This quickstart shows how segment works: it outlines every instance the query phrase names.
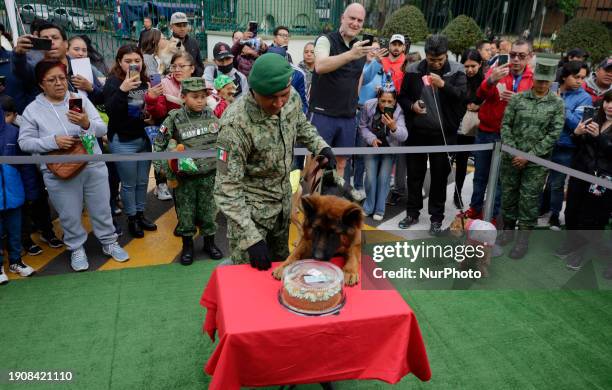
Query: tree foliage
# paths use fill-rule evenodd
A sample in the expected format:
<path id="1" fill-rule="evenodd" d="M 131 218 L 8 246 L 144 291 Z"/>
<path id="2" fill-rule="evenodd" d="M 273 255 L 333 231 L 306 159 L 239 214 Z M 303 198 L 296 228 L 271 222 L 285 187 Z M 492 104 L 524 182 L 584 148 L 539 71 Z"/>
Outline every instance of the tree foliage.
<path id="1" fill-rule="evenodd" d="M 406 35 L 410 38 L 411 42 L 416 42 L 423 41 L 429 33 L 426 21 L 422 12 L 417 7 L 408 5 L 410 6 L 403 6 L 393 13 L 382 29 L 382 36 L 389 37 L 394 34 L 399 34 Z"/>
<path id="2" fill-rule="evenodd" d="M 612 37 L 609 30 L 602 24 L 591 19 L 579 18 L 574 18 L 567 23 L 560 31 L 556 40 L 555 40 L 553 49 L 558 52 L 565 52 L 573 48 L 581 48 L 590 53 L 590 56 L 594 64 L 599 62 L 609 55 L 612 50 Z"/>
<path id="3" fill-rule="evenodd" d="M 465 15 L 459 15 L 446 26 L 442 32 L 442 34 L 446 35 L 449 41 L 449 50 L 456 55 L 462 54 L 464 50 L 474 46 L 479 41 L 484 39 L 484 35 L 477 23 L 472 18 Z"/>

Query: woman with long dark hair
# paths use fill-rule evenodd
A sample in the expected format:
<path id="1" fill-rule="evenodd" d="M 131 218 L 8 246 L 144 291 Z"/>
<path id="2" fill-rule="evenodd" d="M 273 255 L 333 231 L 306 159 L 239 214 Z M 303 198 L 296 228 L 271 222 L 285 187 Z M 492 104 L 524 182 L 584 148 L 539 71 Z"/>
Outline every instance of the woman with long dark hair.
<path id="1" fill-rule="evenodd" d="M 142 53 L 139 48 L 134 45 L 123 45 L 117 52 L 116 59 L 104 88 L 105 107 L 109 118 L 108 135 L 111 153 L 130 153 L 151 152 L 151 145 L 144 129 L 149 116 L 144 109 L 144 96 L 147 91 L 147 76 Z M 152 231 L 157 229 L 156 225 L 144 217 L 144 213 L 150 166 L 151 161 L 124 161 L 116 163 L 121 182 L 121 197 L 124 207 L 124 212 L 128 218 L 128 228 L 131 235 L 136 238 L 144 238 L 144 230 Z"/>
<path id="2" fill-rule="evenodd" d="M 463 54 L 461 58 L 461 62 L 464 66 L 467 79 L 467 92 L 465 102 L 468 112 L 464 119 L 478 112 L 482 99 L 477 98 L 476 93 L 484 78 L 481 67 L 482 58 L 478 50 L 472 49 L 467 49 Z M 461 194 L 467 172 L 467 164 L 470 152 L 457 152 L 454 157 L 456 169 L 455 176 L 456 189 L 454 195 L 454 203 L 457 208 L 462 210 L 464 205 Z M 474 143 L 475 138 L 475 134 L 462 134 L 459 132 L 457 139 L 457 144 L 462 145 L 470 145 Z"/>
<path id="3" fill-rule="evenodd" d="M 612 209 L 612 190 L 572 177 L 569 181 L 565 214 L 567 238 L 556 254 L 567 261 L 567 267 L 572 270 L 578 270 L 582 267 L 587 249 L 606 243 L 603 237 L 605 227 L 609 220 Z M 576 148 L 571 167 L 582 172 L 599 177 L 612 183 L 612 91 L 608 91 L 604 96 L 594 120 L 581 121 L 571 135 Z M 612 261 L 604 272 L 604 278 L 612 279 Z M 612 248 L 601 248 L 608 251 Z"/>

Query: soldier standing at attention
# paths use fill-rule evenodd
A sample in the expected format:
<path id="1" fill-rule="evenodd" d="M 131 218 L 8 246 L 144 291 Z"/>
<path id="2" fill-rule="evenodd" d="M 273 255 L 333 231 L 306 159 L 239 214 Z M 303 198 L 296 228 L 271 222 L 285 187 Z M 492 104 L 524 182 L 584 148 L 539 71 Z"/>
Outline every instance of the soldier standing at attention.
<path id="1" fill-rule="evenodd" d="M 502 122 L 501 139 L 504 144 L 545 159 L 550 157 L 552 150 L 564 126 L 564 105 L 562 99 L 550 91 L 550 86 L 556 75 L 556 60 L 548 58 L 537 58 L 533 86 L 531 90 L 514 96 L 509 102 Z M 516 242 L 509 255 L 512 259 L 521 259 L 527 254 L 530 231 L 536 225 L 539 208 L 539 200 L 547 175 L 547 168 L 532 163 L 521 157 L 503 154 L 501 166 L 502 196 L 502 212 L 505 230 L 500 242 L 503 246 L 514 239 L 514 227 L 518 220 L 519 233 Z"/>
<path id="2" fill-rule="evenodd" d="M 215 157 L 194 159 L 195 165 L 191 170 L 181 170 L 180 166 L 173 168 L 165 161 L 161 162 L 162 168 L 170 179 L 175 179 L 178 183 L 174 193 L 176 210 L 178 219 L 177 234 L 182 237 L 183 245 L 180 261 L 182 265 L 190 265 L 193 261 L 193 237 L 197 232 L 196 226 L 199 225 L 204 242 L 203 250 L 213 259 L 217 260 L 222 258 L 223 254 L 215 244 L 216 225 L 215 221 L 217 212 L 212 196 L 214 185 L 216 164 Z M 192 77 L 182 81 L 181 85 L 182 89 L 181 94 L 185 105 L 181 108 L 172 110 L 160 128 L 160 133 L 154 141 L 154 150 L 159 152 L 170 151 L 169 144 L 183 144 L 186 149 L 207 151 L 215 147 L 219 129 L 218 119 L 206 105 L 207 96 L 204 79 L 197 77 Z"/>
<path id="3" fill-rule="evenodd" d="M 304 145 L 310 152 L 324 156 L 328 167 L 335 168 L 336 160 L 331 148 L 318 134 L 316 128 L 310 124 L 303 113 L 299 95 L 291 86 L 292 67 L 284 58 L 275 54 L 265 54 L 257 59 L 249 75 L 250 91 L 227 109 L 223 115 L 218 139 L 217 172 L 214 195 L 218 207 L 228 218 L 228 235 L 232 263 L 237 264 L 249 263 L 260 271 L 269 269 L 272 261 L 282 261 L 289 255 L 288 242 L 291 201 L 291 186 L 289 178 L 293 157 L 293 150 L 296 143 Z"/>

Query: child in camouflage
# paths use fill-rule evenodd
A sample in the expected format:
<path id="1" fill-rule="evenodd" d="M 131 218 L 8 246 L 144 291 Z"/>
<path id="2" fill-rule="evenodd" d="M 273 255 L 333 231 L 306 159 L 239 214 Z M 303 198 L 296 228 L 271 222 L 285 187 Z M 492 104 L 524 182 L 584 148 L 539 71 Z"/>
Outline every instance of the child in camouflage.
<path id="1" fill-rule="evenodd" d="M 220 259 L 224 256 L 215 244 L 214 240 L 217 226 L 215 222 L 217 211 L 212 194 L 215 180 L 216 166 L 215 156 L 200 159 L 182 158 L 177 160 L 156 162 L 167 175 L 169 180 L 177 183 L 174 193 L 178 222 L 176 233 L 182 237 L 183 245 L 180 261 L 185 266 L 193 263 L 193 237 L 197 231 L 196 226 L 200 226 L 200 232 L 204 239 L 204 251 L 214 260 Z M 163 123 L 154 144 L 154 150 L 159 152 L 173 150 L 211 150 L 215 148 L 219 128 L 218 119 L 206 105 L 207 93 L 203 78 L 192 77 L 182 81 L 181 95 L 185 105 L 181 108 L 172 111 Z"/>

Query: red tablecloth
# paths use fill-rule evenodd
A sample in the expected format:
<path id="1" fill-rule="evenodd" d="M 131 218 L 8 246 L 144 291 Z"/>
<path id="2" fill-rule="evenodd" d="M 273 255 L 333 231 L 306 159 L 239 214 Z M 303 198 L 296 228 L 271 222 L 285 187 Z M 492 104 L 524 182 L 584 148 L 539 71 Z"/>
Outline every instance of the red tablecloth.
<path id="1" fill-rule="evenodd" d="M 421 333 L 413 311 L 396 291 L 364 291 L 359 286 L 346 289 L 346 304 L 339 314 L 325 317 L 305 317 L 289 312 L 279 304 L 277 297 L 280 282 L 272 278 L 271 271 L 262 272 L 245 265 L 216 268 L 199 302 L 207 309 L 204 329 L 214 342 L 216 330 L 221 340 L 204 368 L 212 377 L 209 389 L 237 389 L 241 386 L 265 386 L 287 384 L 301 384 L 354 379 L 376 379 L 395 384 L 404 376 L 411 372 L 424 382 L 430 379 L 431 372 Z"/>

